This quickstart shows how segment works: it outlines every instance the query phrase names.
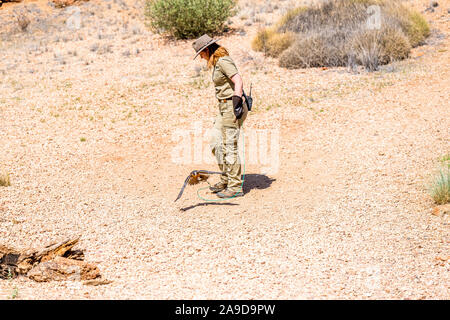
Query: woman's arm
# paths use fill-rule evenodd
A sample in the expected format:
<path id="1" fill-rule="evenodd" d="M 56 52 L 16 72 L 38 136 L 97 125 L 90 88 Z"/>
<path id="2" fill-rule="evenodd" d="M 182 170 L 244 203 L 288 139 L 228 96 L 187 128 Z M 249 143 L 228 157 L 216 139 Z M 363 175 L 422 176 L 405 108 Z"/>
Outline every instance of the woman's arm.
<path id="1" fill-rule="evenodd" d="M 234 94 L 235 95 L 239 97 L 242 97 L 243 93 L 243 82 L 241 76 L 238 74 L 236 74 L 230 78 L 234 84 L 235 85 Z"/>

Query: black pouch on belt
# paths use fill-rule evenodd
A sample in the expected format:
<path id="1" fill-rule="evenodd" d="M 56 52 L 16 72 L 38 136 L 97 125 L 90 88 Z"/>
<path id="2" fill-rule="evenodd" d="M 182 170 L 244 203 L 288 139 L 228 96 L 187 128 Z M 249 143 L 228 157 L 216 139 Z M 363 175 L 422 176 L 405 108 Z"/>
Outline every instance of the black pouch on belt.
<path id="1" fill-rule="evenodd" d="M 253 99 L 251 95 L 252 87 L 252 85 L 250 85 L 250 91 L 249 96 L 248 94 L 247 96 L 243 90 L 243 95 L 246 101 L 248 109 L 248 111 L 251 111 Z"/>
<path id="2" fill-rule="evenodd" d="M 240 119 L 242 116 L 244 112 L 243 105 L 243 101 L 241 97 L 235 95 L 232 97 L 233 105 L 233 112 L 237 119 Z"/>

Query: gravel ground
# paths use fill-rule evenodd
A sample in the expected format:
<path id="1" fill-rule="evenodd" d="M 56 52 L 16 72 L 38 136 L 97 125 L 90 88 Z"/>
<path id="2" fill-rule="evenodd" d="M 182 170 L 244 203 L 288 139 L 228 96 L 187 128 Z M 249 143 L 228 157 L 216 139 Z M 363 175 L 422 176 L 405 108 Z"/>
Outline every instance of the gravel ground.
<path id="1" fill-rule="evenodd" d="M 424 14 L 434 31 L 427 44 L 414 50 L 409 60 L 382 67 L 380 71 L 351 73 L 346 68 L 291 70 L 279 69 L 276 61 L 251 50 L 249 43 L 259 27 L 276 19 L 291 3 L 285 1 L 246 1 L 221 42 L 232 54 L 247 86 L 252 82 L 256 101 L 245 125 L 246 167 L 245 197 L 213 204 L 197 198 L 195 187 L 188 187 L 180 201 L 173 203 L 187 174 L 194 169 L 217 169 L 213 163 L 175 163 L 172 156 L 178 142 L 174 133 L 178 129 L 210 128 L 217 108 L 209 73 L 199 60 L 192 61 L 191 41 L 175 42 L 145 30 L 142 1 L 91 1 L 79 4 L 83 26 L 74 32 L 64 26 L 70 11 L 50 8 L 47 1 L 29 1 L 0 8 L 1 19 L 0 84 L 0 170 L 10 173 L 12 186 L 0 188 L 0 217 L 1 243 L 20 248 L 37 248 L 78 234 L 83 236 L 78 247 L 85 249 L 86 261 L 96 263 L 111 284 L 94 287 L 75 282 L 37 283 L 27 279 L 0 280 L 0 299 L 9 299 L 16 291 L 18 299 L 354 299 L 450 299 L 449 215 L 432 215 L 433 203 L 427 189 L 440 157 L 450 151 L 450 92 L 449 15 L 444 5 Z M 263 128 L 279 135 L 279 169 L 269 170 L 261 157 L 253 163 L 248 154 L 254 155 L 249 143 Z M 32 22 L 24 33 L 12 23 L 13 9 L 25 11 Z M 413 5 L 423 10 L 429 1 L 413 1 Z"/>

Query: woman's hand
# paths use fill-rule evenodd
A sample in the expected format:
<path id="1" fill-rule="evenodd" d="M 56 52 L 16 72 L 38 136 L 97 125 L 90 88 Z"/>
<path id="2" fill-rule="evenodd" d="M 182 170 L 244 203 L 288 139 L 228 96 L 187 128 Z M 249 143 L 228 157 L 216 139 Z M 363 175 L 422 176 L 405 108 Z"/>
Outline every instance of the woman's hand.
<path id="1" fill-rule="evenodd" d="M 235 95 L 232 97 L 233 105 L 233 111 L 236 118 L 236 119 L 240 119 L 242 116 L 244 112 L 243 107 L 243 99 L 239 96 Z"/>

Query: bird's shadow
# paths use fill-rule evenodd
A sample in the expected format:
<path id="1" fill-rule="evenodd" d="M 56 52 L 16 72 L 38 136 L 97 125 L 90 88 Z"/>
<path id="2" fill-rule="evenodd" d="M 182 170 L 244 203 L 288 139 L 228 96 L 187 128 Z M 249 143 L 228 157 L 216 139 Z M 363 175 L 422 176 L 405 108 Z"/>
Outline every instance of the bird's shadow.
<path id="1" fill-rule="evenodd" d="M 182 208 L 180 208 L 180 211 L 187 211 L 195 208 L 200 206 L 213 205 L 222 205 L 235 206 L 239 204 L 233 203 L 219 203 L 203 202 L 204 203 L 199 203 L 188 207 Z"/>
<path id="2" fill-rule="evenodd" d="M 267 177 L 269 176 L 258 174 L 246 174 L 243 176 L 244 182 L 243 189 L 243 193 L 246 194 L 250 192 L 251 190 L 256 189 L 266 189 L 270 187 L 272 183 L 273 182 L 277 180 L 275 179 Z"/>

